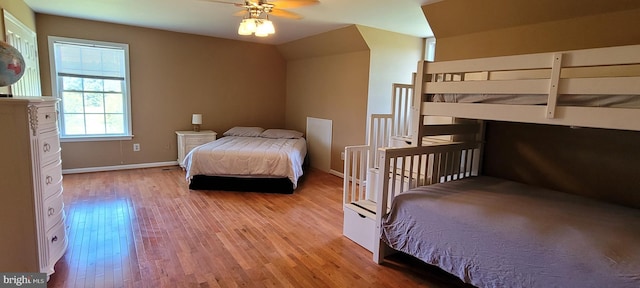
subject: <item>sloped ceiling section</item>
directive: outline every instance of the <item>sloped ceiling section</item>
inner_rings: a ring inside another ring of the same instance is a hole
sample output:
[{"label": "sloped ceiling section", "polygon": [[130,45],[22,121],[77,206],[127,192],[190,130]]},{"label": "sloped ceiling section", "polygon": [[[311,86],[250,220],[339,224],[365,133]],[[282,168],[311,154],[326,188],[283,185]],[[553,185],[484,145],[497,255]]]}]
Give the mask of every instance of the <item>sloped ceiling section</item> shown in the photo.
[{"label": "sloped ceiling section", "polygon": [[369,49],[361,34],[355,25],[351,25],[344,28],[337,29],[332,31],[289,42],[284,44],[278,45],[277,48],[286,60],[292,60],[315,57],[339,54],[351,52],[368,50]]},{"label": "sloped ceiling section", "polygon": [[553,0],[485,0],[479,1],[457,0],[445,0],[422,6],[423,11],[433,31],[436,38],[444,38],[493,30],[553,21],[582,17],[619,11],[636,9],[640,8],[640,1],[636,0],[565,0],[561,1]]}]

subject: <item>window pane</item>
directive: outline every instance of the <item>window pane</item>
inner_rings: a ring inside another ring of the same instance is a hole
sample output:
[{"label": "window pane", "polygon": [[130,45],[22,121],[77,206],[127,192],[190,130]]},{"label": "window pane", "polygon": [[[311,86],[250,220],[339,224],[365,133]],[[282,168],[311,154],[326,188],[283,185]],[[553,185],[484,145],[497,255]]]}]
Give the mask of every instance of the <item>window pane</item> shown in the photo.
[{"label": "window pane", "polygon": [[101,54],[99,50],[95,49],[82,49],[81,54],[82,68],[83,72],[88,74],[93,75],[92,71],[101,71]]},{"label": "window pane", "polygon": [[83,90],[86,91],[93,91],[100,92],[104,91],[103,86],[103,81],[104,80],[100,79],[85,78],[84,80],[83,78],[84,85]]},{"label": "window pane", "polygon": [[122,92],[123,82],[124,81],[118,80],[104,80],[104,91],[107,92]]},{"label": "window pane", "polygon": [[81,135],[85,134],[85,130],[84,115],[82,114],[65,114],[64,117],[64,129],[66,134],[69,135]]},{"label": "window pane", "polygon": [[104,113],[104,111],[103,94],[97,93],[85,93],[84,102],[85,100],[84,106],[85,104],[85,113]]},{"label": "window pane", "polygon": [[105,123],[104,114],[86,114],[87,131],[85,132],[88,134],[105,134]]},{"label": "window pane", "polygon": [[106,117],[106,132],[110,134],[120,134],[124,133],[124,119],[123,114],[107,114]]},{"label": "window pane", "polygon": [[62,97],[63,111],[66,113],[83,113],[84,109],[83,98],[82,93],[76,92],[63,92]]},{"label": "window pane", "polygon": [[72,77],[62,77],[63,81],[63,86],[62,90],[65,90],[82,91],[82,78]]},{"label": "window pane", "polygon": [[123,113],[124,102],[123,95],[121,94],[105,94],[105,113]]}]

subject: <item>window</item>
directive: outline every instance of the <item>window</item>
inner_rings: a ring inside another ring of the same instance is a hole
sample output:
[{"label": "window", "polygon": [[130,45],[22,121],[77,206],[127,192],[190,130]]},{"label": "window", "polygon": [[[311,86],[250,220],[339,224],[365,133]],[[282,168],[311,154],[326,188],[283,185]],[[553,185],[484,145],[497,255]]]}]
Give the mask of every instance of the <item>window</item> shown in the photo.
[{"label": "window", "polygon": [[113,140],[131,139],[130,95],[129,80],[128,45],[124,44],[55,37],[49,37],[49,46],[51,65],[52,89],[55,97],[60,98],[59,111],[59,119],[62,141]]}]

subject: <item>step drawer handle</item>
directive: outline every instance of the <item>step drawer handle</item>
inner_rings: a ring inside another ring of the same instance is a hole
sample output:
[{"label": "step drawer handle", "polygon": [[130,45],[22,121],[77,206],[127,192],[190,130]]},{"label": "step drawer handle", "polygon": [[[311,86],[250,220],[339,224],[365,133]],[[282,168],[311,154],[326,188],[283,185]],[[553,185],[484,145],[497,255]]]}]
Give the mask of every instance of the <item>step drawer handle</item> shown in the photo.
[{"label": "step drawer handle", "polygon": [[50,144],[45,142],[43,146],[43,151],[45,152],[49,152],[51,148]]},{"label": "step drawer handle", "polygon": [[52,243],[57,241],[58,239],[57,235],[56,237],[55,235],[51,240]]},{"label": "step drawer handle", "polygon": [[46,180],[45,181],[46,185],[48,185],[52,183],[53,181],[53,177],[51,176],[46,176]]},{"label": "step drawer handle", "polygon": [[55,212],[55,209],[51,207],[48,209],[48,216],[52,216]]}]

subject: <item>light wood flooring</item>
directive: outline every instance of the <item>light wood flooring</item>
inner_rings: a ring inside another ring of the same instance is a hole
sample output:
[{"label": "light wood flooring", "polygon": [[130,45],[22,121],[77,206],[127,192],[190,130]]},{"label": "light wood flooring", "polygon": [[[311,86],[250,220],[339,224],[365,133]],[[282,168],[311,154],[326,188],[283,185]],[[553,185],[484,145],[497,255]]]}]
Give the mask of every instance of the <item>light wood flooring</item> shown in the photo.
[{"label": "light wood flooring", "polygon": [[47,287],[456,287],[462,284],[445,273],[405,256],[397,256],[383,265],[374,264],[371,253],[342,235],[342,179],[316,170],[309,171],[293,195],[246,192],[198,191],[189,190],[182,170],[176,167],[64,175],[63,185],[69,245],[66,253],[56,266]]}]

